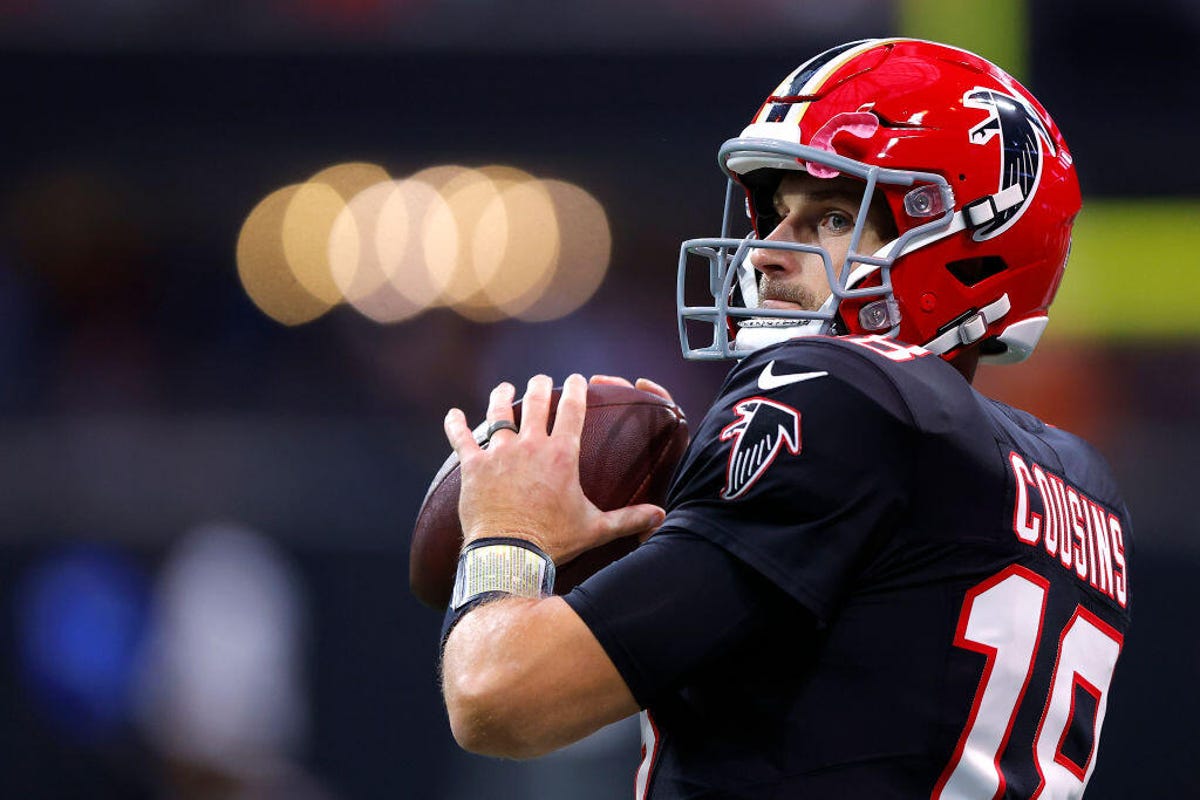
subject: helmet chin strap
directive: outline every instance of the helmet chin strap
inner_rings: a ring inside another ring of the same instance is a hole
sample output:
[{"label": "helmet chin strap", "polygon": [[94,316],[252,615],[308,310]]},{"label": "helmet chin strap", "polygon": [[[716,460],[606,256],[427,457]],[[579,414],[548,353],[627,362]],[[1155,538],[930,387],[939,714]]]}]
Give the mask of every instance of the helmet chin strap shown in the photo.
[{"label": "helmet chin strap", "polygon": [[942,355],[959,346],[972,344],[982,339],[986,334],[989,326],[1009,313],[1012,305],[1007,294],[1003,294],[1000,298],[976,312],[923,345],[926,350],[938,355]]},{"label": "helmet chin strap", "polygon": [[[746,353],[793,338],[818,335],[828,333],[829,320],[819,319],[792,320],[786,319],[751,318],[742,323],[734,343],[734,351]],[[985,336],[990,325],[1009,313],[1011,305],[1008,295],[1004,293],[1000,298],[976,312],[923,345],[923,348],[937,355],[942,355],[960,346],[973,344]],[[818,310],[821,314],[831,312],[834,306],[835,298],[832,294]]]}]

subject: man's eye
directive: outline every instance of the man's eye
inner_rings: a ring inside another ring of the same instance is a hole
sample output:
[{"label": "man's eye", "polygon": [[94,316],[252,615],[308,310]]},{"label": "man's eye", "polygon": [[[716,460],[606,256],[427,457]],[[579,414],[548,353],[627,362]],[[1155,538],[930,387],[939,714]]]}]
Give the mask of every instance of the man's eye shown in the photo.
[{"label": "man's eye", "polygon": [[832,232],[837,233],[842,233],[847,232],[853,228],[853,222],[849,215],[842,212],[831,212],[825,216],[824,223],[827,228]]}]

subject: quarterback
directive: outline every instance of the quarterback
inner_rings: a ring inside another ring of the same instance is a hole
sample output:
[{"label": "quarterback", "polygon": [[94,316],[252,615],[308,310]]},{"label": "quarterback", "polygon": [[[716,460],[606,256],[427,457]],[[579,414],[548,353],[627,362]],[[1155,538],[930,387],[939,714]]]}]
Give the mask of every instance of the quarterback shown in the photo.
[{"label": "quarterback", "polygon": [[[1038,344],[1067,261],[1080,195],[1070,150],[1044,107],[1012,77],[973,53],[921,40],[854,41],[815,56],[781,81],[741,134],[719,147],[719,164],[729,178],[722,234],[683,243],[679,266],[679,329],[685,358],[736,360],[675,475],[666,509],[642,505],[602,514],[582,496],[575,470],[587,382],[578,374],[566,380],[553,433],[544,432],[552,381],[537,375],[525,389],[522,427],[511,424],[515,387],[503,383],[491,393],[491,446],[480,449],[459,410],[449,412],[444,428],[462,463],[461,518],[467,541],[443,635],[443,690],[454,736],[467,750],[520,759],[548,752],[641,711],[644,758],[633,782],[637,798],[1079,798],[1091,777],[1133,598],[1130,519],[1108,467],[1085,441],[976,392],[970,385],[979,362],[1020,363]],[[646,533],[646,543],[563,596],[550,596],[537,579],[553,565],[612,538]],[[496,565],[518,561],[530,569],[500,573]]]}]

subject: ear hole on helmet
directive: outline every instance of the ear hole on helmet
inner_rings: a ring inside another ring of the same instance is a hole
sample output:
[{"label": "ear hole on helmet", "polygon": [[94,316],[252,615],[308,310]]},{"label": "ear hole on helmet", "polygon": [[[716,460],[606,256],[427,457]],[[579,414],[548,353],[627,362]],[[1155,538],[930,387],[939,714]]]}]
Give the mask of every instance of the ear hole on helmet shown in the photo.
[{"label": "ear hole on helmet", "polygon": [[984,280],[1005,270],[1007,267],[1003,259],[997,256],[986,256],[959,260],[947,263],[946,268],[959,282],[968,287],[973,287]]}]

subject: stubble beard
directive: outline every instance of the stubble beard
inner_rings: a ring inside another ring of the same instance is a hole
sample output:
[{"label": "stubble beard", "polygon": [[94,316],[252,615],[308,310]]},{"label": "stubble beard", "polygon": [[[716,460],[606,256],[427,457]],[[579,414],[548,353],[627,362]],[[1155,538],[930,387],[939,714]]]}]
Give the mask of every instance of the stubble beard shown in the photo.
[{"label": "stubble beard", "polygon": [[774,280],[768,275],[763,275],[759,286],[760,308],[762,300],[774,300],[798,304],[800,309],[808,311],[817,311],[824,302],[825,297],[818,297],[816,293],[806,287]]}]

